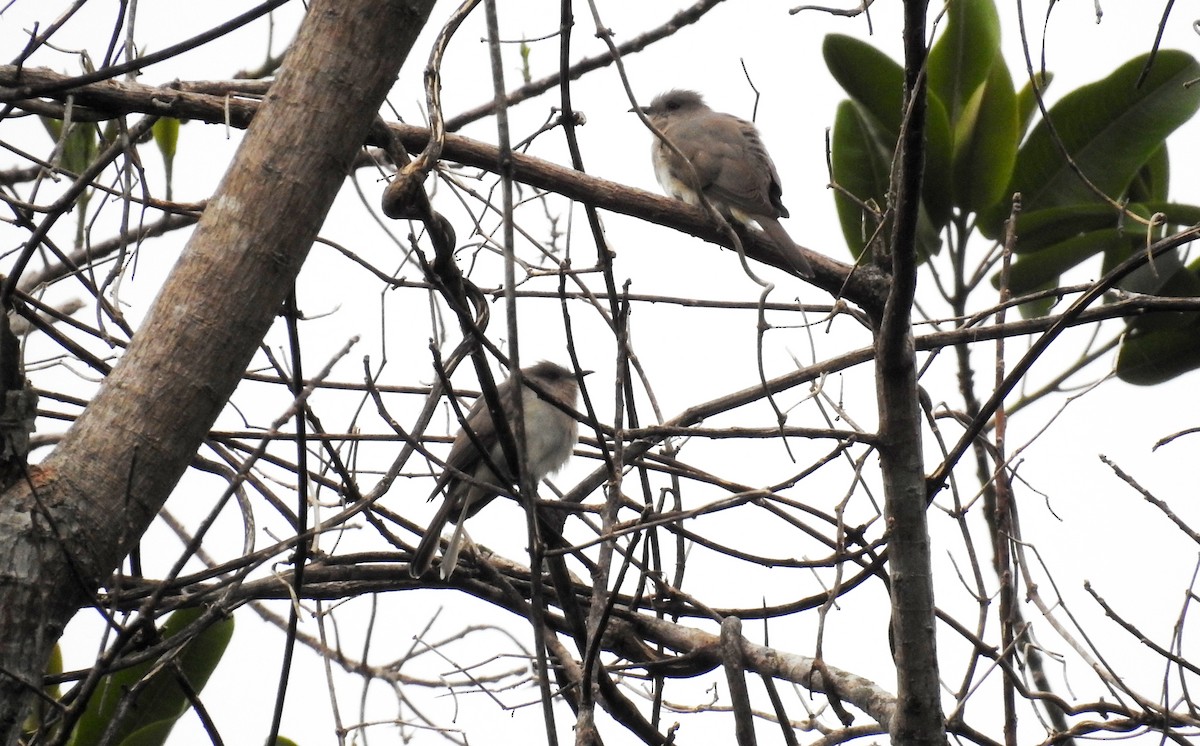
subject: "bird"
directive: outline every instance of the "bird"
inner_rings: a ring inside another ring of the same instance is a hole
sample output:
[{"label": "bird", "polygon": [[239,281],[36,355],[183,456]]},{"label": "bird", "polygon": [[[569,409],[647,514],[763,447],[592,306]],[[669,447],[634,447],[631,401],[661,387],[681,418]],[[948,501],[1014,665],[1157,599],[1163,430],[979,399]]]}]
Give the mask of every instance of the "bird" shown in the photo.
[{"label": "bird", "polygon": [[797,273],[806,278],[814,277],[811,264],[777,220],[790,214],[781,201],[781,186],[777,170],[754,124],[730,114],[713,111],[700,94],[692,90],[675,89],[660,94],[641,110],[678,152],[656,137],[652,145],[652,156],[656,179],[667,193],[691,205],[701,206],[701,193],[718,211],[744,225],[757,223],[781,252],[785,252]]},{"label": "bird", "polygon": [[[445,580],[453,574],[464,539],[463,524],[499,494],[510,492],[514,480],[498,475],[493,468],[508,472],[506,457],[485,398],[480,396],[465,417],[465,426],[457,433],[445,462],[447,467],[440,476],[429,499],[442,492],[444,498],[414,554],[409,567],[411,576],[418,579],[430,569],[446,522],[457,524],[441,562],[441,577]],[[522,387],[522,409],[525,439],[525,461],[531,483],[537,484],[546,476],[557,471],[569,460],[578,436],[578,424],[575,418],[543,398],[547,395],[566,407],[574,407],[580,386],[573,372],[553,362],[542,361],[521,370],[521,378],[544,391],[540,394],[528,385]],[[516,378],[511,376],[496,387],[499,402],[511,428],[515,418]]]}]

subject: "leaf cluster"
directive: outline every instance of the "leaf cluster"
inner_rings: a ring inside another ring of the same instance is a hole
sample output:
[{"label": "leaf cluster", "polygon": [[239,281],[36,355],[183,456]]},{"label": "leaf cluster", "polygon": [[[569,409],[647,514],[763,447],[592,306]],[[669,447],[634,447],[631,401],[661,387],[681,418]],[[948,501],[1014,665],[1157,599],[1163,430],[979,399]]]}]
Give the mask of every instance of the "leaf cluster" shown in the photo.
[{"label": "leaf cluster", "polygon": [[[940,253],[947,230],[964,237],[973,231],[996,242],[1002,238],[1006,221],[1019,194],[1009,290],[1018,295],[1056,287],[1064,273],[1098,255],[1105,272],[1181,226],[1200,222],[1200,206],[1172,202],[1168,195],[1170,164],[1166,137],[1194,116],[1200,105],[1200,64],[1185,52],[1168,49],[1133,58],[1102,79],[1071,91],[1047,109],[1041,98],[1052,77],[1031,70],[1019,92],[1000,51],[1000,22],[993,0],[958,0],[948,3],[945,29],[928,54],[926,148],[917,252],[925,260]],[[870,45],[848,36],[832,35],[825,40],[824,55],[829,70],[849,96],[837,109],[831,142],[836,207],[844,236],[853,256],[863,255],[886,222],[893,157],[904,121],[901,65]],[[1116,370],[1124,380],[1142,385],[1160,382],[1200,366],[1200,315],[1192,313],[1153,314],[1133,321],[1121,346]],[[1122,291],[1172,296],[1200,296],[1200,261],[1185,266],[1178,253],[1160,258],[1125,280]],[[1022,306],[1026,315],[1045,315],[1050,299]]]}]

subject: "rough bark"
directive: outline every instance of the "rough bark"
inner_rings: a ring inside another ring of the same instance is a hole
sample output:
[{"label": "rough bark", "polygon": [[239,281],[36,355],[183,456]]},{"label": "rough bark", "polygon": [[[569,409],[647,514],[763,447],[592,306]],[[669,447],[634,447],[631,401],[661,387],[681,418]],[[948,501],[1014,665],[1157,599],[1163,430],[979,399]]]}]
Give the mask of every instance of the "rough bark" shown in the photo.
[{"label": "rough bark", "polygon": [[430,12],[433,0],[314,0],[280,74],[253,121],[227,175],[211,201],[192,238],[124,356],[50,458],[24,482],[0,497],[0,688],[0,725],[4,743],[16,743],[25,704],[40,678],[48,654],[67,621],[121,561],[161,508],[241,377],[285,297],[377,111]]}]

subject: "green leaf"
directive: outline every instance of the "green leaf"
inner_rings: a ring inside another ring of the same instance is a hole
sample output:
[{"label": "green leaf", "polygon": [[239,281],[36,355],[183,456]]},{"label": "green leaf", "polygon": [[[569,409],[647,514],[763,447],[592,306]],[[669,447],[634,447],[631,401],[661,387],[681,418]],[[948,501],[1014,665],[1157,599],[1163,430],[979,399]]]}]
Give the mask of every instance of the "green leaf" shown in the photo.
[{"label": "green leaf", "polygon": [[161,117],[153,124],[152,131],[155,142],[164,161],[172,161],[176,153],[180,127],[180,120],[170,117]]},{"label": "green leaf", "polygon": [[1116,221],[1115,211],[1109,205],[1090,204],[1086,205],[1076,205],[1019,213],[1016,222],[1017,240],[1014,253],[1021,255],[1035,252],[1079,234],[1113,226]]},{"label": "green leaf", "polygon": [[1134,337],[1127,337],[1123,343],[1117,357],[1116,371],[1119,378],[1128,383],[1138,385],[1157,385],[1200,367],[1200,323],[1178,328],[1159,331]]},{"label": "green leaf", "polygon": [[[1059,300],[1054,296],[1047,296],[1036,300],[1030,301],[1023,303],[1018,306],[1018,310],[1023,318],[1028,319],[1044,317],[1049,314]],[[1058,285],[1057,279],[1041,287],[1032,288],[1025,292],[1030,293],[1045,290],[1055,289]]]},{"label": "green leaf", "polygon": [[[877,227],[876,217],[863,205],[870,205],[882,211],[888,191],[891,156],[882,145],[875,128],[857,105],[849,101],[843,101],[837,110],[833,131],[831,156],[834,180],[841,190],[834,190],[835,205],[844,236],[852,254],[856,258],[862,254]],[[940,250],[941,244],[939,229],[930,218],[923,203],[919,213],[916,240],[918,254],[922,262]],[[853,197],[846,195],[842,190],[848,191]]]},{"label": "green leaf", "polygon": [[56,144],[61,142],[62,148],[59,165],[66,170],[76,174],[82,172],[95,158],[98,152],[97,127],[91,123],[72,123],[67,130],[65,140],[63,136],[63,121],[43,116],[39,118],[47,132]]},{"label": "green leaf", "polygon": [[63,145],[61,163],[63,168],[75,174],[80,174],[94,161],[98,153],[98,140],[96,127],[89,123],[75,123],[68,128]]},{"label": "green leaf", "polygon": [[[1015,253],[1019,255],[1034,253],[1078,235],[1099,230],[1118,227],[1118,214],[1111,206],[1104,204],[1083,204],[1019,213],[1017,220],[1017,239]],[[1124,227],[1136,231],[1141,226],[1129,220]]]},{"label": "green leaf", "polygon": [[180,120],[170,117],[160,117],[155,123],[152,128],[154,140],[163,159],[166,179],[166,196],[169,201],[172,197],[173,160],[176,154],[180,127]]},{"label": "green leaf", "polygon": [[1062,273],[1101,253],[1117,248],[1127,251],[1136,240],[1117,228],[1105,228],[1069,238],[1035,253],[1023,255],[1014,262],[1008,277],[1008,284],[1014,295],[1020,295],[1044,288],[1053,283],[1057,283]]},{"label": "green leaf", "polygon": [[[903,112],[903,70],[900,65],[875,48],[853,37],[833,34],[826,37],[823,47],[827,67],[852,100],[859,106],[879,144],[889,156],[894,152],[899,136]],[[935,94],[929,94],[927,102],[925,181],[922,196],[936,232],[949,220],[951,208],[951,143],[949,119],[944,106]]]},{"label": "green leaf", "polygon": [[[49,706],[47,700],[54,701],[61,699],[62,694],[59,684],[52,684],[43,686],[44,699],[40,697],[34,698],[31,710],[24,721],[23,730],[25,734],[32,734],[37,732],[46,720],[45,715]],[[60,645],[56,644],[52,649],[46,668],[46,674],[50,676],[62,674],[62,653]]]},{"label": "green leaf", "polygon": [[[145,737],[160,732],[160,722],[169,722],[166,731],[186,712],[188,702],[171,669],[164,669],[156,674],[141,690],[136,705],[129,710],[130,714],[117,728],[117,743],[137,732],[146,729]],[[147,662],[108,674],[94,692],[83,715],[78,722],[70,743],[76,746],[88,746],[99,743],[123,696],[149,673],[153,663]],[[186,643],[186,647],[177,660],[181,670],[195,691],[202,689],[222,656],[232,635],[235,622],[229,617],[211,624]],[[169,639],[180,633],[206,612],[204,608],[182,609],[171,614],[160,630],[163,639]]]},{"label": "green leaf", "polygon": [[903,69],[899,64],[872,46],[853,37],[832,33],[824,39],[823,53],[828,68],[835,79],[881,132],[888,143],[889,152],[894,148],[901,125],[903,97]]},{"label": "green leaf", "polygon": [[1017,96],[1018,124],[1018,131],[1019,137],[1023,137],[1031,124],[1034,113],[1038,111],[1036,99],[1034,93],[1034,81],[1038,83],[1038,88],[1044,97],[1046,91],[1053,80],[1054,75],[1050,72],[1042,73],[1034,73],[1033,81],[1028,81]]},{"label": "green leaf", "polygon": [[[1084,204],[1022,213],[1018,214],[1016,254],[1020,255],[1032,253],[1076,235],[1105,228],[1121,227],[1126,233],[1144,241],[1147,237],[1147,226],[1131,217],[1122,218],[1111,206],[1104,204]],[[1126,204],[1126,210],[1146,220],[1157,213],[1166,217],[1155,226],[1160,233],[1164,226],[1200,224],[1200,206],[1161,201]]]},{"label": "green leaf", "polygon": [[63,124],[61,120],[50,117],[39,115],[39,119],[52,140],[57,143],[61,137]]},{"label": "green leaf", "polygon": [[[1017,223],[1018,238],[1014,271],[1017,292],[1026,292],[1057,280],[1058,276],[1094,255],[1103,254],[1102,274],[1127,258],[1135,251],[1163,235],[1165,223],[1156,224],[1152,235],[1147,222],[1157,208],[1172,209],[1176,206],[1161,204],[1129,204],[1126,209],[1136,217],[1119,215],[1108,205],[1083,205],[1066,208],[1053,208],[1019,216]],[[1136,292],[1157,292],[1160,281],[1149,287],[1139,287]],[[1200,207],[1193,211],[1200,216]],[[1123,283],[1122,288],[1134,289]]]},{"label": "green leaf", "polygon": [[[61,646],[56,643],[51,652],[46,671],[48,675],[58,675],[63,673],[63,662]],[[61,692],[59,684],[51,684],[44,687],[44,693],[52,699],[59,699]]]},{"label": "green leaf", "polygon": [[[955,130],[969,107],[969,103],[988,79],[989,74],[999,55],[1000,39],[1000,22],[993,0],[951,0],[947,4],[947,23],[945,31],[934,45],[928,57],[928,75],[930,90],[940,99],[947,109],[950,124]],[[954,149],[959,150],[957,140]]]},{"label": "green leaf", "polygon": [[1167,144],[1164,142],[1141,167],[1135,176],[1128,189],[1128,198],[1134,202],[1149,202],[1166,199],[1168,194],[1170,170]]},{"label": "green leaf", "polygon": [[935,224],[923,202],[919,208],[918,219],[915,237],[918,262],[924,263],[932,256],[937,255],[942,248],[941,229],[946,223]]},{"label": "green leaf", "polygon": [[[1050,286],[1063,273],[1096,254],[1103,254],[1104,260],[1099,272],[1105,273],[1169,231],[1169,226],[1200,223],[1200,206],[1161,202],[1128,204],[1125,208],[1139,219],[1119,215],[1108,205],[1078,205],[1019,214],[1017,223],[1016,259],[1009,282],[1015,292],[1024,293]],[[1166,254],[1157,258],[1153,264],[1137,270],[1122,280],[1119,287],[1128,291],[1151,294],[1159,293],[1165,278],[1174,273],[1181,264],[1177,254]],[[1167,215],[1167,219],[1150,226],[1146,224],[1153,214]],[[992,277],[993,286],[998,285],[998,274]]]},{"label": "green leaf", "polygon": [[1126,248],[1137,239],[1116,228],[1106,228],[1076,236],[1036,252],[1020,256],[1012,265],[1009,280],[1010,290],[1017,295],[1031,292],[1057,282],[1061,274],[1099,253],[1105,252],[1117,246]]},{"label": "green leaf", "polygon": [[[1160,383],[1200,367],[1200,314],[1193,312],[1162,312],[1143,315],[1132,323],[1129,334],[1123,339],[1117,360],[1116,372],[1119,378],[1129,383],[1139,385],[1151,385]],[[1200,297],[1200,268],[1195,261],[1191,266],[1177,270],[1162,287],[1161,295],[1181,297]]]},{"label": "green leaf", "polygon": [[945,107],[937,96],[930,93],[926,115],[926,157],[922,197],[936,231],[948,223],[953,207],[952,139],[949,120]]},{"label": "green leaf", "polygon": [[965,212],[981,212],[999,202],[1009,203],[1012,194],[1005,193],[1014,169],[1019,139],[1016,96],[1010,74],[1002,59],[992,66],[987,80],[968,104],[967,111],[972,116],[962,116],[955,134],[954,169],[954,185],[955,203]]},{"label": "green leaf", "polygon": [[[1160,295],[1173,278],[1184,266],[1179,251],[1172,251],[1161,254],[1122,277],[1117,286],[1121,289],[1130,292],[1151,295]],[[1106,273],[1139,252],[1144,252],[1147,245],[1146,241],[1131,241],[1129,246],[1114,246],[1105,253],[1102,271]]]},{"label": "green leaf", "polygon": [[[1104,79],[1069,93],[1049,111],[1057,132],[1079,169],[1102,191],[1112,198],[1120,198],[1140,168],[1150,159],[1172,131],[1192,117],[1200,106],[1200,86],[1185,87],[1185,83],[1200,76],[1200,67],[1190,55],[1179,51],[1163,50],[1139,89],[1134,86],[1145,64],[1145,55],[1135,58]],[[1009,192],[1021,191],[1027,210],[1097,201],[1099,199],[1067,163],[1044,120],[1037,125],[1020,152]]]},{"label": "green leaf", "polygon": [[[831,147],[832,172],[835,183],[863,203],[871,203],[881,211],[885,204],[891,164],[889,154],[882,148],[870,122],[857,105],[849,101],[843,101],[838,107],[835,117]],[[857,201],[840,191],[834,190],[835,204],[845,240],[853,256],[859,257],[876,226],[874,216],[867,214]]]},{"label": "green leaf", "polygon": [[1166,216],[1166,224],[1171,225],[1192,225],[1200,223],[1200,206],[1159,201],[1150,201],[1144,204],[1148,214],[1160,213]]},{"label": "green leaf", "polygon": [[120,746],[164,746],[177,718],[156,721],[142,727],[131,733],[119,742]]}]

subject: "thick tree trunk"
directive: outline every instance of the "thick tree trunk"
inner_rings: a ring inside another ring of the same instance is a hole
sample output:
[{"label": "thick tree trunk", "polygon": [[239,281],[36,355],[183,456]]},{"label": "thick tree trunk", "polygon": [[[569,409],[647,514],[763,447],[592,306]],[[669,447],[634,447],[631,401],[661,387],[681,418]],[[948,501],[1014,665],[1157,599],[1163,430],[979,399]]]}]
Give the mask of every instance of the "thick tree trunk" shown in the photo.
[{"label": "thick tree trunk", "polygon": [[429,14],[434,0],[314,0],[277,80],[252,123],[232,165],[147,318],[118,365],[52,455],[30,480],[0,497],[0,730],[7,745],[18,740],[24,706],[39,683],[47,656],[67,621],[126,555],[160,509],[235,387],[293,282],[375,114]]}]

